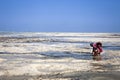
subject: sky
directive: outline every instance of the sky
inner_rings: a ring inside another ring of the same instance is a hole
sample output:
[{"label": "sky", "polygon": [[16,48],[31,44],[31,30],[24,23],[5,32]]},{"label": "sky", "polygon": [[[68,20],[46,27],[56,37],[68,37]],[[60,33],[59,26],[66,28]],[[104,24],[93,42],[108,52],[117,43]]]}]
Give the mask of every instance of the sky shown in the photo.
[{"label": "sky", "polygon": [[120,32],[120,0],[0,0],[0,31],[5,31],[24,32]]}]

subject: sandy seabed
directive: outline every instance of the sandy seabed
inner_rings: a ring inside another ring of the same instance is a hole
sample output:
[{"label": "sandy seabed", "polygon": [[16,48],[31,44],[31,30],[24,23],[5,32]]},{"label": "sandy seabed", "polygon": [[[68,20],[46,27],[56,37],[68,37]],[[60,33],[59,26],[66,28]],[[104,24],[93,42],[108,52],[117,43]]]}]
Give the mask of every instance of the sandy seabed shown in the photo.
[{"label": "sandy seabed", "polygon": [[[120,80],[120,33],[36,33],[24,33],[0,32],[0,80]],[[91,49],[92,49],[89,44],[92,42],[96,42],[99,41],[103,43],[103,48],[104,52],[99,56],[95,57],[91,55]]]}]

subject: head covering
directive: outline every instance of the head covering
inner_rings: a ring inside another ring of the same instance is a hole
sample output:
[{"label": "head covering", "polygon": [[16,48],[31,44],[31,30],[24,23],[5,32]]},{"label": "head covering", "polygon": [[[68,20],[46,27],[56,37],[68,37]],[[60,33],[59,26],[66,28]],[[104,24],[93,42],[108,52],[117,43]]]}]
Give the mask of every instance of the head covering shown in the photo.
[{"label": "head covering", "polygon": [[[100,52],[103,52],[102,45],[102,43],[101,42],[98,42],[94,43],[90,43],[90,46],[97,49],[99,53]],[[99,45],[101,46],[98,46]]]},{"label": "head covering", "polygon": [[99,44],[102,48],[102,43],[101,42],[97,42],[96,44],[97,48]]},{"label": "head covering", "polygon": [[[103,52],[102,47],[102,43],[101,42],[97,42],[96,44],[96,48],[97,47],[99,52]],[[99,45],[101,46],[98,46]]]}]

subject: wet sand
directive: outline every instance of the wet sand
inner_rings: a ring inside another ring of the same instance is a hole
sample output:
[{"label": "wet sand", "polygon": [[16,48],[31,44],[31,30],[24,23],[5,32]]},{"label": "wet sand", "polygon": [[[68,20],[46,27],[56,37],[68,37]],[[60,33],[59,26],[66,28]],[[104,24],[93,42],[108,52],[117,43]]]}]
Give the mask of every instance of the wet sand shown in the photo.
[{"label": "wet sand", "polygon": [[[21,34],[16,34],[8,35],[10,34],[4,35],[0,35],[0,79],[3,80],[119,80],[120,78],[120,34],[115,33],[115,34],[106,33],[96,34],[97,35],[90,33],[92,34],[85,33],[87,34],[77,33],[66,33],[65,35],[62,33],[34,33],[23,33]],[[92,56],[90,52],[92,48],[89,45],[90,42],[94,42],[95,41],[100,41],[103,43],[103,47],[104,51],[101,55],[96,57]],[[76,36],[73,35],[77,34],[76,35]],[[37,35],[39,34],[40,36]]]},{"label": "wet sand", "polygon": [[71,72],[73,73],[59,74],[53,74],[49,75],[51,74],[47,75],[39,75],[33,76],[27,75],[13,76],[1,76],[1,78],[0,76],[1,80],[119,80],[120,79],[119,72],[98,72],[100,73],[92,72]]}]

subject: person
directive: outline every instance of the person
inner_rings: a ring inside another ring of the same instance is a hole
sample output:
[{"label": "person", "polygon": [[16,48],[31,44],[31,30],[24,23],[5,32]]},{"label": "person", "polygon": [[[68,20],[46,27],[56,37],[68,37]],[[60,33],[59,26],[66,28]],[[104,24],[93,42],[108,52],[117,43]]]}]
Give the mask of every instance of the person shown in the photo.
[{"label": "person", "polygon": [[97,42],[95,43],[90,43],[90,46],[93,47],[92,51],[92,55],[95,56],[101,55],[100,54],[102,51],[103,53],[102,44],[101,42]]}]

